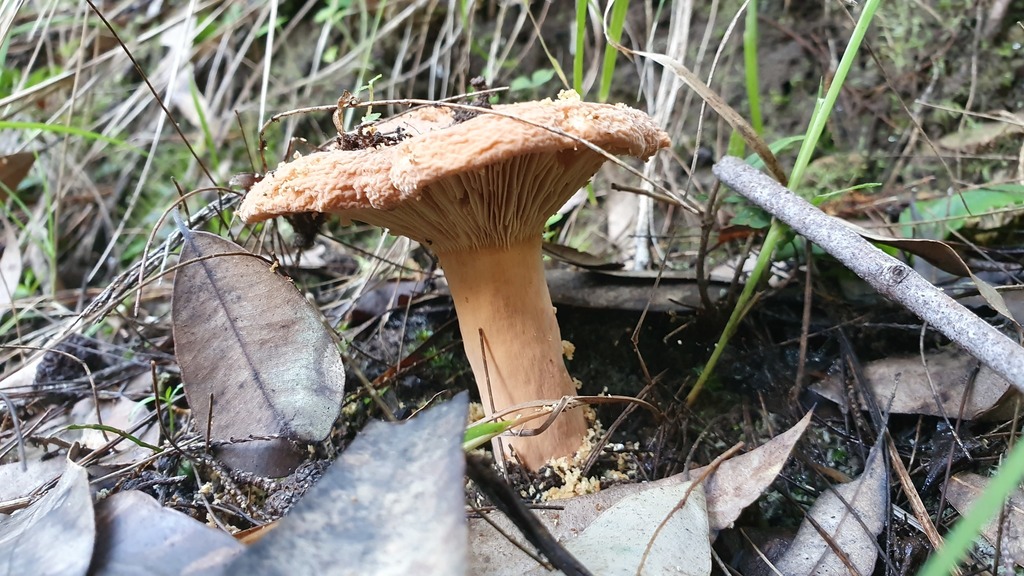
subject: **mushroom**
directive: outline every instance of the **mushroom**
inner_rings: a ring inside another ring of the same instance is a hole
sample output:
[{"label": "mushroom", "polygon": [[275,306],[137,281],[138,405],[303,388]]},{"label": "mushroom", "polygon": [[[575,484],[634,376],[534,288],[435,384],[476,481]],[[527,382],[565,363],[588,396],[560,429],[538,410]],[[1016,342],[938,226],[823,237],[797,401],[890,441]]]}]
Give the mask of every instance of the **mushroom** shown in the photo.
[{"label": "mushroom", "polygon": [[[647,158],[671,142],[648,115],[626,106],[582,102],[571,90],[556,99],[496,106],[460,122],[449,107],[420,107],[376,127],[381,133],[402,126],[408,136],[393,145],[365,149],[318,152],[286,162],[251,188],[237,212],[246,223],[302,212],[336,213],[345,218],[387,228],[393,233],[414,239],[434,252],[445,274],[457,313],[464,344],[487,414],[537,399],[554,401],[576,394],[576,386],[565,367],[559,329],[544,276],[541,249],[543,224],[572,194],[588,182],[607,158],[590,147],[595,146],[610,154]],[[511,437],[510,444],[525,467],[537,469],[550,459],[574,455],[588,432],[583,412],[574,410],[559,414],[549,428],[538,435]]]}]

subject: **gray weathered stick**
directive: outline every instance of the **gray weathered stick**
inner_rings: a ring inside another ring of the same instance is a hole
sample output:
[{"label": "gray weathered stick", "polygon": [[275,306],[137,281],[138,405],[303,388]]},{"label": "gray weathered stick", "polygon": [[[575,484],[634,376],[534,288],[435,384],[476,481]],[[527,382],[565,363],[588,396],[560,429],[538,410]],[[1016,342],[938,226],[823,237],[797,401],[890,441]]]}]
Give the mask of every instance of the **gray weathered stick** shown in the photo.
[{"label": "gray weathered stick", "polygon": [[774,180],[735,157],[725,157],[714,166],[713,172],[721,181],[777,218],[836,258],[880,293],[904,306],[1024,392],[1024,348],[968,310],[927,281],[910,267],[873,246],[844,224],[827,215]]}]

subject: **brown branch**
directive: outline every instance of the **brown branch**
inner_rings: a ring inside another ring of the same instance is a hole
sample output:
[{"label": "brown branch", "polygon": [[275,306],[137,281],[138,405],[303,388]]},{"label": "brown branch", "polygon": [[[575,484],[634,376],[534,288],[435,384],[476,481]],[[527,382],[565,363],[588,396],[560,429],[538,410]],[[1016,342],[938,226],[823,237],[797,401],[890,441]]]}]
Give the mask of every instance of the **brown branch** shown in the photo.
[{"label": "brown branch", "polygon": [[780,220],[833,256],[883,295],[908,309],[1020,389],[1024,391],[1024,348],[954,300],[907,265],[875,247],[840,220],[827,215],[774,180],[737,158],[725,156],[712,170],[721,181]]}]

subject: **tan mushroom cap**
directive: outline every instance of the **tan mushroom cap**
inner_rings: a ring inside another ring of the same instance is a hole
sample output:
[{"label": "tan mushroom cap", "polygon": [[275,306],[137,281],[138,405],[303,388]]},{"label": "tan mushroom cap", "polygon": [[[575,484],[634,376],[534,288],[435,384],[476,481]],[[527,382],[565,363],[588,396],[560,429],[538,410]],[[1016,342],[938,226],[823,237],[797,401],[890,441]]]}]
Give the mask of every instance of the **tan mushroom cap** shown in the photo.
[{"label": "tan mushroom cap", "polygon": [[625,106],[582,102],[572,91],[556,99],[497,106],[456,124],[452,109],[439,106],[416,109],[377,126],[383,133],[401,126],[409,136],[395,145],[371,149],[319,152],[287,161],[250,189],[237,212],[244,221],[253,222],[300,212],[338,213],[345,218],[382,226],[443,251],[503,244],[538,233],[545,219],[591,178],[606,158],[578,140],[584,140],[612,155],[628,155],[646,159],[671,142],[646,113]]}]

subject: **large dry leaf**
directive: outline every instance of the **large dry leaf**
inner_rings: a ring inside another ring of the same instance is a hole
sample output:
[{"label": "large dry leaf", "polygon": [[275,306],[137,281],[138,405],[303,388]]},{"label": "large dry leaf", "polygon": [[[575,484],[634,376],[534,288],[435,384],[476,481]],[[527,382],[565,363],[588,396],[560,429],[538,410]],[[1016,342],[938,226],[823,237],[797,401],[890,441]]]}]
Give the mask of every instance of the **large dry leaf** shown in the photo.
[{"label": "large dry leaf", "polygon": [[[688,482],[674,485],[661,485],[627,496],[600,515],[582,534],[565,545],[566,549],[594,574],[604,576],[662,575],[705,576],[711,572],[711,557],[706,504],[703,489]],[[545,568],[539,567],[528,574],[535,576],[550,574]],[[685,506],[677,508],[685,497]]]},{"label": "large dry leaf", "polygon": [[205,575],[222,568],[244,550],[244,546],[226,533],[209,527],[179,512],[162,507],[155,499],[140,491],[128,491],[113,495],[100,502],[96,508],[97,539],[90,576],[132,576],[142,574],[159,575]]},{"label": "large dry leaf", "polygon": [[0,522],[0,576],[48,575],[61,576],[84,575],[89,567],[95,539],[94,514],[86,469],[69,462],[66,470],[54,488],[27,508]]},{"label": "large dry leaf", "polygon": [[[716,471],[705,479],[704,486],[709,529],[713,531],[728,528],[748,505],[756,500],[778,475],[795,445],[809,425],[811,417],[810,412],[790,429],[756,449],[722,463]],[[706,468],[702,468],[650,483],[615,486],[597,493],[559,501],[563,510],[536,510],[535,514],[556,539],[571,549],[571,540],[585,532],[597,518],[624,499],[656,488],[675,487],[704,476]],[[537,565],[534,561],[483,520],[470,519],[470,537],[474,554],[471,558],[470,573],[475,575],[508,576],[523,574]],[[516,533],[515,527],[502,515],[492,514],[490,520],[508,534]],[[655,526],[664,516],[648,519]]]},{"label": "large dry leaf", "polygon": [[343,576],[457,575],[466,573],[466,529],[463,495],[464,456],[461,445],[467,414],[467,395],[463,392],[450,401],[423,411],[410,421],[395,425],[376,421],[367,426],[318,482],[280,522],[277,528],[250,548],[228,568],[228,575],[329,574]]},{"label": "large dry leaf", "polygon": [[[712,530],[721,530],[731,527],[742,511],[756,500],[772,483],[781,471],[792,451],[811,421],[813,412],[808,412],[797,424],[754,450],[723,462],[719,467],[705,482],[708,504],[709,523]],[[707,468],[701,468],[689,472],[689,479],[700,479]]]},{"label": "large dry leaf", "polygon": [[0,465],[0,503],[24,498],[53,479],[61,476],[67,465],[67,460],[63,458],[28,458],[24,463],[16,462]]},{"label": "large dry leaf", "polygon": [[[210,440],[224,441],[255,436],[275,436],[306,441],[320,441],[327,436],[339,413],[344,390],[344,368],[331,333],[323,323],[319,312],[284,278],[274,273],[262,260],[246,254],[238,245],[208,233],[193,232],[187,234],[181,257],[183,263],[198,259],[176,272],[172,310],[175,348],[189,402],[200,431],[210,430]],[[285,441],[269,444],[262,443],[238,444],[224,448],[222,455],[230,465],[268,476],[287,475],[299,460],[285,457]]]},{"label": "large dry leaf", "polygon": [[841,220],[842,224],[853,229],[862,237],[872,242],[889,246],[908,252],[925,260],[934,266],[946,272],[957,276],[966,277],[971,275],[970,270],[959,254],[950,243],[931,239],[909,238],[901,238],[879,234],[861,227],[853,223]]},{"label": "large dry leaf", "polygon": [[981,149],[992,146],[996,142],[1001,139],[1024,131],[1024,119],[1004,111],[1009,120],[1016,120],[1016,123],[1009,121],[996,122],[992,121],[981,121],[956,132],[941,137],[937,142],[942,148],[969,153],[974,153]]},{"label": "large dry leaf", "polygon": [[[1024,290],[1015,289],[1000,292],[1004,304],[1006,305],[1010,317],[1024,319]],[[989,305],[988,300],[979,295],[960,298],[957,300],[965,306],[972,308]]]},{"label": "large dry leaf", "polygon": [[[897,248],[918,256],[933,266],[953,275],[971,278],[985,303],[1011,321],[1018,322],[1009,309],[1003,295],[991,285],[973,273],[953,246],[943,241],[928,239],[909,239],[892,237],[878,234],[842,220],[837,221],[856,230],[862,237],[873,242]],[[923,274],[919,266],[914,266]]]},{"label": "large dry leaf", "polygon": [[[1019,566],[1024,566],[1024,491],[1018,489],[1009,496],[1002,528],[1000,547],[1003,556]],[[985,489],[990,479],[973,473],[958,473],[950,479],[946,487],[946,498],[957,510],[961,515],[965,514]],[[997,517],[990,520],[982,529],[982,536],[994,546],[1000,533]]]},{"label": "large dry leaf", "polygon": [[11,308],[13,304],[13,296],[18,286],[22,272],[23,264],[14,227],[6,219],[0,218],[0,230],[3,236],[0,246],[0,292],[0,314]]},{"label": "large dry leaf", "polygon": [[[888,505],[888,483],[884,457],[883,443],[879,442],[871,451],[865,472],[855,480],[821,494],[802,523],[794,540],[775,566],[781,573],[794,576],[813,575],[843,575],[852,573],[843,560],[833,549],[832,545],[842,552],[855,574],[870,575],[877,560],[877,537],[884,526]],[[822,532],[827,535],[831,543],[822,536]]]},{"label": "large dry leaf", "polygon": [[[999,411],[989,413],[1009,393],[1015,393],[1009,382],[982,364],[972,384],[970,377],[979,362],[958,348],[948,348],[941,351],[927,353],[927,369],[923,366],[919,355],[895,356],[864,364],[863,371],[867,387],[873,394],[878,406],[895,414],[917,414],[934,416],[959,417],[963,405],[962,417],[970,421],[983,415],[999,418],[1003,416]],[[827,398],[846,408],[846,395],[839,375],[833,375],[810,388]],[[970,382],[970,394],[966,393]],[[932,377],[929,384],[928,373]]]}]

